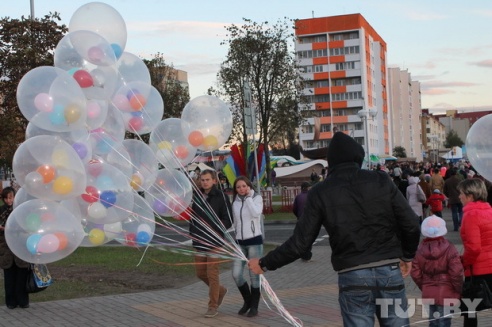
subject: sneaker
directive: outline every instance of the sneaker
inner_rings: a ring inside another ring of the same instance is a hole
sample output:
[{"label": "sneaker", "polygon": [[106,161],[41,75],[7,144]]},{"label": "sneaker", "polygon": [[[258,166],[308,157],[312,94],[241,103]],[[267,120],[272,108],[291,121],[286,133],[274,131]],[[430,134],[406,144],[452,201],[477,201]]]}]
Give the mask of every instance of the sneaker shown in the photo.
[{"label": "sneaker", "polygon": [[220,290],[219,295],[218,301],[218,305],[219,307],[222,303],[224,298],[228,291],[228,289],[224,287]]},{"label": "sneaker", "polygon": [[209,308],[207,312],[205,313],[204,317],[208,318],[212,318],[216,316],[218,313],[217,309]]}]

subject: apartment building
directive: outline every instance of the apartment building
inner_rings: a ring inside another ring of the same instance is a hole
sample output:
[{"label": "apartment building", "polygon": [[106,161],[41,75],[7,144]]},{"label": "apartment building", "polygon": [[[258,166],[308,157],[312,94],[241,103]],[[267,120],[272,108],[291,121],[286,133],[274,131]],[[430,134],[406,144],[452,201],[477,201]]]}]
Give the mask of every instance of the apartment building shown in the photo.
[{"label": "apartment building", "polygon": [[299,129],[299,139],[303,156],[313,158],[328,146],[334,131],[342,131],[351,136],[364,147],[368,155],[390,154],[392,148],[389,124],[387,91],[386,43],[360,13],[345,15],[297,20],[296,25],[296,39],[295,49],[305,86],[303,93],[309,104],[302,109],[306,122]]},{"label": "apartment building", "polygon": [[420,84],[418,81],[412,81],[411,74],[407,71],[397,67],[393,68],[388,68],[388,78],[389,102],[389,115],[391,130],[391,142],[393,147],[400,146],[406,150],[407,157],[414,158],[418,162],[422,161],[425,150],[422,140],[422,131],[421,118],[422,114]]}]

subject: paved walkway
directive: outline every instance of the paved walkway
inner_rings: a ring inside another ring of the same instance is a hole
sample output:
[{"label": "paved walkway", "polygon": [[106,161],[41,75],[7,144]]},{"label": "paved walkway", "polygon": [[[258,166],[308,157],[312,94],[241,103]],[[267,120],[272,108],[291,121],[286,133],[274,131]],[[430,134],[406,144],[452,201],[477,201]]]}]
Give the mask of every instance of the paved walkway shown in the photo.
[{"label": "paved walkway", "polygon": [[[0,308],[0,326],[17,327],[15,326],[58,327],[66,326],[83,327],[91,326],[118,327],[128,326],[135,327],[177,327],[212,326],[216,327],[237,326],[289,326],[288,322],[278,314],[275,308],[269,309],[265,303],[260,303],[259,316],[252,318],[238,316],[237,312],[243,303],[229,271],[222,273],[221,280],[229,289],[217,316],[213,318],[204,318],[208,300],[207,289],[201,281],[182,288],[120,295],[35,303],[31,303],[31,308],[24,310],[20,309],[10,310],[5,307]],[[272,288],[286,309],[294,316],[300,319],[304,326],[342,326],[337,297],[337,276],[330,264],[330,249],[326,240],[313,248],[313,261],[307,263],[299,261],[273,272],[267,272],[266,277]],[[420,298],[420,292],[411,279],[406,278],[407,295],[410,301]],[[492,313],[491,310],[479,313],[479,326],[492,326]],[[421,311],[417,305],[417,312],[411,320],[413,326],[428,326],[428,322],[422,322]],[[447,237],[461,249],[459,233],[450,231]],[[444,217],[448,222],[448,229],[452,230],[449,211],[445,211]],[[463,318],[457,317],[451,326],[462,326]]]}]

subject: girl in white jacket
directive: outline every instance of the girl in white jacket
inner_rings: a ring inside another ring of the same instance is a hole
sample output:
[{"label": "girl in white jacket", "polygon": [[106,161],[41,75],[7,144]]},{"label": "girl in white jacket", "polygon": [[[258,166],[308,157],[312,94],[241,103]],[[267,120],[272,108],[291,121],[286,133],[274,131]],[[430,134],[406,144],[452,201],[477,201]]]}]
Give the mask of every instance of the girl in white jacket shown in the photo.
[{"label": "girl in white jacket", "polygon": [[[233,187],[233,202],[232,206],[236,241],[247,259],[261,257],[263,253],[263,233],[262,225],[263,200],[261,196],[254,191],[252,183],[247,177],[241,176],[236,178]],[[248,312],[247,316],[252,317],[258,315],[258,307],[260,296],[260,277],[248,269],[251,283],[251,289],[244,277],[244,273],[246,262],[241,260],[236,260],[234,263],[232,273],[237,286],[243,297],[244,303],[238,314],[243,315]]]}]

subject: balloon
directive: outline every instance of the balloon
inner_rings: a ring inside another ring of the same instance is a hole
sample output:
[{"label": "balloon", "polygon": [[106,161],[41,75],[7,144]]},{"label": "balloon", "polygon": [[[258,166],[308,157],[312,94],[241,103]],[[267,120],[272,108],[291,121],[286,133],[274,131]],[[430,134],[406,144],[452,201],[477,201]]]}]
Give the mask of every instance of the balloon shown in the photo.
[{"label": "balloon", "polygon": [[204,139],[203,134],[199,131],[191,131],[189,135],[188,136],[188,140],[190,144],[194,147],[198,147],[201,145],[202,145]]},{"label": "balloon", "polygon": [[185,174],[180,171],[173,169],[162,169],[158,171],[156,179],[154,183],[145,193],[145,198],[149,203],[157,214],[168,217],[172,217],[181,213],[191,204],[192,196],[192,187],[191,183]]},{"label": "balloon", "polygon": [[117,198],[116,193],[112,191],[105,191],[100,194],[100,202],[105,206],[103,207],[109,208],[113,206],[116,202]]},{"label": "balloon", "polygon": [[113,107],[109,107],[104,121],[100,127],[94,130],[90,131],[90,141],[93,154],[104,158],[119,144],[124,140],[125,132],[123,117],[121,113]]},{"label": "balloon", "polygon": [[9,247],[15,255],[25,261],[33,263],[50,263],[64,258],[73,252],[79,246],[82,241],[84,236],[84,232],[79,220],[73,215],[71,211],[55,201],[39,199],[33,199],[22,203],[14,209],[6,223],[5,233],[5,237]]},{"label": "balloon", "polygon": [[150,134],[149,145],[156,155],[159,162],[167,168],[180,168],[190,163],[196,155],[196,149],[188,141],[182,131],[182,126],[181,119],[177,118],[169,118],[160,122]]},{"label": "balloon", "polygon": [[56,172],[54,167],[49,165],[42,165],[37,168],[36,171],[37,172],[41,175],[43,179],[43,183],[45,184],[49,183],[55,178],[55,174]]},{"label": "balloon", "polygon": [[154,212],[145,199],[137,193],[133,191],[134,199],[134,204],[132,212],[121,224],[121,229],[126,232],[121,236],[124,238],[116,238],[117,241],[124,245],[134,246],[147,245],[153,237],[155,230],[155,223]]},{"label": "balloon", "polygon": [[474,169],[487,180],[492,181],[492,143],[491,139],[492,133],[492,114],[488,114],[480,118],[473,124],[468,132],[466,139],[466,146],[467,156]]},{"label": "balloon", "polygon": [[158,162],[150,146],[143,142],[131,139],[126,139],[121,143],[129,155],[132,169],[132,173],[130,179],[130,184],[135,191],[142,191],[148,188],[154,182],[158,167]]},{"label": "balloon", "polygon": [[81,88],[85,88],[93,86],[93,79],[89,72],[85,71],[87,70],[80,69],[73,74],[74,79],[75,79]]},{"label": "balloon", "polygon": [[92,186],[87,186],[85,190],[85,193],[81,195],[81,197],[85,202],[92,203],[99,201],[99,194],[97,188],[96,188]]},{"label": "balloon", "polygon": [[17,101],[19,108],[26,119],[35,125],[46,130],[58,132],[64,132],[84,128],[86,119],[86,98],[80,87],[74,79],[65,71],[55,67],[41,66],[31,70],[23,76],[17,87]]},{"label": "balloon", "polygon": [[82,6],[75,11],[70,20],[69,27],[69,32],[72,33],[76,31],[91,31],[100,35],[102,39],[106,40],[113,56],[116,57],[124,51],[127,39],[127,31],[125,22],[119,12],[109,5],[101,2],[91,2]]},{"label": "balloon", "polygon": [[[118,89],[123,86],[131,82],[141,82],[150,85],[151,81],[149,70],[141,58],[133,54],[128,52],[124,52],[120,58],[117,63],[117,68],[120,77]],[[118,109],[126,111],[130,111],[131,109],[128,99],[125,95],[122,95],[126,102],[127,109],[126,110],[116,104],[115,105]],[[116,101],[113,97],[113,103]]]},{"label": "balloon", "polygon": [[[232,115],[228,105],[218,98],[213,96],[203,95],[193,99],[184,107],[181,117],[181,122],[184,136],[185,134],[188,141],[198,145],[198,149],[205,151],[211,151],[217,149],[224,144],[228,139],[232,130]],[[200,138],[197,132],[201,133],[203,137],[203,143],[200,143]]]},{"label": "balloon", "polygon": [[101,245],[104,243],[105,233],[101,229],[93,228],[89,233],[89,241],[94,245]]},{"label": "balloon", "polygon": [[101,203],[100,202],[96,202],[89,205],[87,212],[88,217],[95,221],[102,220],[107,214],[107,210],[105,206]]},{"label": "balloon", "polygon": [[26,191],[25,188],[21,187],[17,192],[14,199],[13,208],[15,208],[19,206],[21,204],[30,200],[35,199],[35,198]]},{"label": "balloon", "polygon": [[73,190],[74,181],[68,176],[58,176],[60,177],[56,178],[53,184],[53,192],[59,195],[64,195],[71,194]]},{"label": "balloon", "polygon": [[[128,83],[122,86],[113,97],[113,104],[122,114],[126,130],[133,133],[141,135],[151,132],[161,120],[164,113],[164,105],[161,94],[152,85],[137,81]],[[130,124],[134,124],[138,123],[139,130],[135,129]],[[123,96],[128,97],[128,104],[123,100]],[[134,119],[136,117],[140,118],[138,120]],[[117,103],[114,101],[117,99]]]}]

